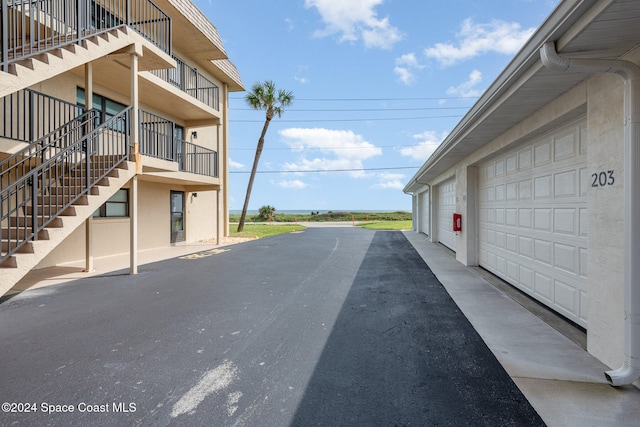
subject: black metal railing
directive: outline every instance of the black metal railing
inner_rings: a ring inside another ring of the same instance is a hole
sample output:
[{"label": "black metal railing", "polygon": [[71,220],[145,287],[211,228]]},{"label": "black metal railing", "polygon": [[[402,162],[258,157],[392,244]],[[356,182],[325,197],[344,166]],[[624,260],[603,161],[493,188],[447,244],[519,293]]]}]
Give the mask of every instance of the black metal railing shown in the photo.
[{"label": "black metal railing", "polygon": [[218,177],[218,153],[213,150],[176,138],[175,123],[168,119],[145,110],[140,109],[139,114],[140,127],[139,136],[139,150],[142,155],[177,162],[180,171],[214,177]]},{"label": "black metal railing", "polygon": [[0,124],[0,138],[5,138],[30,143],[39,139],[86,113],[86,109],[73,103],[67,102],[29,89],[25,89],[3,97],[0,102],[0,113],[2,117]]},{"label": "black metal railing", "polygon": [[54,148],[43,159],[40,152],[33,153],[32,165],[27,173],[18,177],[0,190],[0,222],[2,230],[0,253],[0,263],[21,249],[27,242],[38,239],[39,232],[50,224],[65,210],[94,186],[121,163],[127,160],[130,152],[130,131],[129,127],[131,107],[129,107],[99,126],[92,129],[93,118],[88,116],[80,126],[69,126],[74,132],[82,129],[83,134],[72,144],[60,143],[69,136],[67,132],[60,132],[59,138],[54,138],[46,145]]},{"label": "black metal railing", "polygon": [[62,150],[79,140],[93,129],[101,114],[96,110],[91,110],[86,112],[15,153],[9,157],[0,162],[0,191],[12,185],[39,165],[43,164]]},{"label": "black metal railing", "polygon": [[121,26],[128,26],[167,53],[171,53],[172,34],[171,18],[150,0],[3,0],[0,12],[1,39],[0,54],[2,71],[8,72],[10,63],[28,58],[71,43],[80,43],[86,39]]},{"label": "black metal railing", "polygon": [[178,63],[176,69],[168,69],[152,70],[151,72],[155,75],[196,99],[202,102],[215,110],[219,110],[220,101],[219,96],[219,87],[214,83],[201,74],[194,68],[187,64],[177,56],[173,55],[173,59]]},{"label": "black metal railing", "polygon": [[178,157],[177,161],[181,171],[187,172],[195,174],[209,176],[217,178],[218,176],[218,155],[217,151],[211,150],[186,141],[176,140],[176,142],[181,148],[178,152]]},{"label": "black metal railing", "polygon": [[176,161],[176,148],[174,142],[174,132],[175,126],[174,122],[161,116],[142,109],[139,109],[139,150],[141,154],[152,157],[172,161]]}]

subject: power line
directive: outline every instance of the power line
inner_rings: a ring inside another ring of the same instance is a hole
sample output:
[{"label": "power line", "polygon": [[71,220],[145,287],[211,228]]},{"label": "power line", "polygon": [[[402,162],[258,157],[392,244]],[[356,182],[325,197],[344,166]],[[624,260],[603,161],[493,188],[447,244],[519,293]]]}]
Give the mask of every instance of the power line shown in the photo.
[{"label": "power line", "polygon": [[[364,147],[354,146],[343,146],[339,147],[272,147],[274,148],[265,147],[262,151],[300,151],[323,150],[361,149]],[[376,145],[375,148],[393,148],[414,147],[418,147],[420,144],[412,144],[410,145]],[[255,151],[256,147],[237,147],[239,148],[230,147],[229,150],[232,151]]]},{"label": "power line", "polygon": [[[408,108],[383,108],[353,109],[287,109],[286,111],[287,113],[292,112],[362,112],[385,111],[416,111],[439,110],[468,110],[469,107],[462,106],[464,107],[430,107]],[[235,111],[254,111],[254,109],[248,108],[230,108],[230,110]]]},{"label": "power line", "polygon": [[[281,123],[301,123],[324,122],[350,122],[373,121],[392,121],[415,120],[437,119],[446,118],[459,118],[464,117],[461,115],[447,115],[443,116],[435,116],[413,117],[378,118],[347,119],[325,119],[303,120],[284,120],[278,119],[277,121]],[[263,123],[264,119],[262,120],[229,120],[229,122],[241,123]]]},{"label": "power line", "polygon": [[[313,173],[336,172],[349,172],[372,171],[391,170],[414,169],[419,169],[421,166],[410,166],[406,167],[395,167],[373,168],[365,168],[343,169],[312,170],[291,170],[269,171],[256,171],[257,174],[273,174],[296,173]],[[249,174],[251,171],[229,171],[230,174]]]},{"label": "power line", "polygon": [[[302,101],[325,102],[351,102],[374,101],[413,101],[436,100],[446,100],[469,99],[477,99],[480,97],[467,97],[462,96],[458,97],[426,97],[404,98],[294,98],[294,101]],[[229,100],[244,100],[244,97],[230,97]]]}]

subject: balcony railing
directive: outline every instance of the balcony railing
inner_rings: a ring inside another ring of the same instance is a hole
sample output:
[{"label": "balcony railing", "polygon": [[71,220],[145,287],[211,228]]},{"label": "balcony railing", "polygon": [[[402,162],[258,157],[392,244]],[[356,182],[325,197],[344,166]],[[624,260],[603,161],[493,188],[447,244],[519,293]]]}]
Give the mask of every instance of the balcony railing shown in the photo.
[{"label": "balcony railing", "polygon": [[140,153],[147,156],[170,161],[177,162],[180,171],[213,177],[218,177],[218,153],[213,150],[176,138],[176,127],[174,122],[156,114],[140,109],[139,114],[140,127],[139,138],[139,145]]},{"label": "balcony railing", "polygon": [[72,43],[79,43],[88,38],[121,26],[128,26],[167,53],[171,53],[171,18],[150,0],[3,0],[0,11],[1,43],[0,52],[2,71],[7,72],[12,62],[38,55],[52,49]]},{"label": "balcony railing", "polygon": [[219,111],[219,87],[201,74],[196,69],[191,67],[179,58],[174,55],[173,58],[177,63],[176,69],[168,69],[156,70],[150,71],[155,75],[196,99],[202,102],[215,110]]},{"label": "balcony railing", "polygon": [[3,117],[0,121],[0,137],[30,143],[39,139],[59,128],[64,124],[72,121],[86,112],[85,108],[69,102],[63,101],[29,89],[25,89],[6,96],[0,100],[0,113]]},{"label": "balcony railing", "polygon": [[218,176],[218,152],[194,144],[186,141],[176,140],[178,146],[182,145],[182,149],[178,151],[178,161],[181,171],[187,172],[200,175],[211,176],[217,178]]}]

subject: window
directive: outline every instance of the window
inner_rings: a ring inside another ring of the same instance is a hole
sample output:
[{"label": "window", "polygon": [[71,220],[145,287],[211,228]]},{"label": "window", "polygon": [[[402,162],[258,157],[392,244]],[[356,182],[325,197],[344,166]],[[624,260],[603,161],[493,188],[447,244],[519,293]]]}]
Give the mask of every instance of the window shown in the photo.
[{"label": "window", "polygon": [[93,216],[94,218],[113,217],[128,217],[129,214],[128,210],[129,206],[128,202],[129,198],[128,193],[128,189],[119,189],[110,199],[94,212]]},{"label": "window", "polygon": [[[100,122],[103,123],[108,119],[116,115],[126,108],[128,106],[117,102],[98,94],[94,93],[92,104],[93,108],[100,111]],[[77,103],[85,108],[86,106],[85,89],[78,87],[77,90]]]}]

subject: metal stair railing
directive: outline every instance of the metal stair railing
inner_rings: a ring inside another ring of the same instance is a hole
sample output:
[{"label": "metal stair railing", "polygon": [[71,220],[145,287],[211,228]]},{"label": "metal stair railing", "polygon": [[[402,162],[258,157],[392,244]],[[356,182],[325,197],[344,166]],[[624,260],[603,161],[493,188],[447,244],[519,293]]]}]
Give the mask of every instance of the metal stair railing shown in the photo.
[{"label": "metal stair railing", "polygon": [[41,138],[32,143],[0,162],[0,191],[9,186],[27,174],[33,169],[55,155],[56,153],[82,138],[86,134],[91,131],[92,127],[97,123],[100,117],[100,112],[97,110],[89,110]]},{"label": "metal stair railing", "polygon": [[24,89],[5,96],[0,101],[0,113],[3,117],[0,121],[0,137],[23,142],[32,143],[75,119],[86,112],[85,108],[76,104],[58,99],[48,95],[40,93],[30,89]]},{"label": "metal stair railing", "polygon": [[[59,139],[54,139],[49,144],[55,147],[53,153],[24,175],[16,179],[0,191],[0,222],[3,233],[1,240],[8,243],[0,248],[0,263],[19,251],[27,242],[38,239],[38,234],[81,197],[89,193],[91,188],[127,159],[131,151],[130,134],[130,120],[131,106],[124,110],[104,123],[90,130],[71,144],[58,148]],[[85,126],[90,127],[90,120],[85,120]]]},{"label": "metal stair railing", "polygon": [[2,71],[8,72],[11,63],[39,55],[51,50],[73,43],[80,44],[87,39],[122,26],[130,27],[168,54],[171,54],[171,43],[172,37],[171,18],[150,0],[4,0],[0,9],[0,66]]}]

